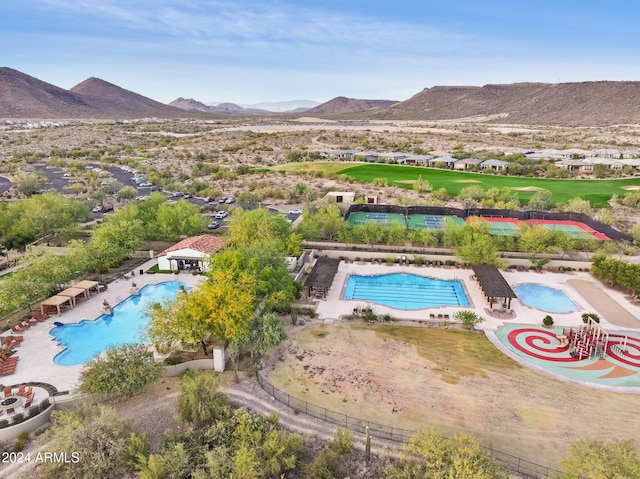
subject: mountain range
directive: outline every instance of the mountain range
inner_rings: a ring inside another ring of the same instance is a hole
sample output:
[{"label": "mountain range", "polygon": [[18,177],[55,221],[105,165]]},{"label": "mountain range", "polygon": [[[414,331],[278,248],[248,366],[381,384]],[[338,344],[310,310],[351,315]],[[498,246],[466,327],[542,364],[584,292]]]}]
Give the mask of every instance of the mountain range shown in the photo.
[{"label": "mountain range", "polygon": [[[351,120],[419,120],[423,121],[473,119],[506,123],[588,125],[640,124],[640,81],[599,81],[571,83],[523,83],[476,86],[438,86],[427,88],[406,100],[398,102],[387,100],[361,100],[338,97],[305,111],[304,115]],[[196,100],[180,98],[166,105],[97,78],[89,78],[68,91],[8,67],[0,67],[0,118],[11,119],[144,118],[151,117],[171,118],[200,116],[213,117],[252,115],[277,116],[292,115],[297,112],[276,113],[258,108],[247,108],[231,103],[208,105]]]}]

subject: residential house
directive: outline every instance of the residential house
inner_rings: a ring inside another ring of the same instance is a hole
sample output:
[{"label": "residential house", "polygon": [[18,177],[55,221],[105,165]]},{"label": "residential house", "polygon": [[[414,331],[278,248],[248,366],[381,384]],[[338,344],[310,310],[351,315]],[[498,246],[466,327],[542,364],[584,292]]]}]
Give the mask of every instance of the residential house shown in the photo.
[{"label": "residential house", "polygon": [[491,160],[486,160],[480,163],[480,168],[484,170],[491,169],[500,171],[501,170],[507,170],[509,163],[505,161],[494,159],[489,159]]},{"label": "residential house", "polygon": [[453,164],[453,168],[457,170],[467,170],[476,167],[481,164],[484,160],[473,158],[466,158],[458,160]]}]

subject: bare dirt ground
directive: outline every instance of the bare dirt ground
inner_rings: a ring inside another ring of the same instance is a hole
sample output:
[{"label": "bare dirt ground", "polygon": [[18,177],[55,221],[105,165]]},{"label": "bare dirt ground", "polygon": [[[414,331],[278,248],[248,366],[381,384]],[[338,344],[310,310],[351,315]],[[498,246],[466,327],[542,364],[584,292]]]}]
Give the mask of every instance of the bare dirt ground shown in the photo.
[{"label": "bare dirt ground", "polygon": [[609,440],[639,438],[635,423],[638,396],[607,392],[561,382],[520,366],[506,358],[481,358],[488,353],[468,352],[474,359],[463,365],[457,364],[467,353],[454,350],[455,346],[448,346],[450,353],[438,349],[438,357],[432,356],[428,344],[430,328],[415,328],[416,340],[407,339],[406,333],[397,339],[375,330],[381,326],[360,327],[349,324],[313,325],[292,333],[290,340],[282,344],[269,371],[269,381],[294,396],[335,411],[391,426],[413,430],[428,426],[435,427],[446,434],[464,431],[476,435],[483,444],[536,463],[558,469],[560,460],[566,453],[569,444],[583,438]]}]

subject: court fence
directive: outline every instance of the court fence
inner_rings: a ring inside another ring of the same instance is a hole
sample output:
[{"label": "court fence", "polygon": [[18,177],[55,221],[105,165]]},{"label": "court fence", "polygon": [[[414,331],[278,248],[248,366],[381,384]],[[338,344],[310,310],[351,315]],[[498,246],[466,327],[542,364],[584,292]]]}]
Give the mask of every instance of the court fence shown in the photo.
[{"label": "court fence", "polygon": [[542,220],[565,221],[573,221],[583,223],[595,231],[603,234],[615,241],[625,240],[632,241],[631,237],[582,213],[566,212],[552,212],[532,210],[524,211],[497,209],[489,209],[481,208],[465,209],[446,207],[407,206],[376,204],[355,204],[350,206],[345,215],[346,222],[352,212],[380,213],[388,214],[393,213],[403,215],[407,217],[414,215],[455,216],[461,218],[476,216],[490,218],[511,218],[523,221],[538,219]]},{"label": "court fence", "polygon": [[[354,417],[327,409],[304,400],[294,397],[272,385],[260,370],[256,375],[257,381],[261,388],[274,399],[294,410],[295,413],[303,413],[326,422],[364,434],[368,427],[370,436],[381,439],[401,443],[407,443],[417,431],[398,428]],[[510,471],[522,477],[534,479],[543,479],[561,476],[561,471],[519,457],[481,444],[481,449],[492,459],[500,462]]]}]

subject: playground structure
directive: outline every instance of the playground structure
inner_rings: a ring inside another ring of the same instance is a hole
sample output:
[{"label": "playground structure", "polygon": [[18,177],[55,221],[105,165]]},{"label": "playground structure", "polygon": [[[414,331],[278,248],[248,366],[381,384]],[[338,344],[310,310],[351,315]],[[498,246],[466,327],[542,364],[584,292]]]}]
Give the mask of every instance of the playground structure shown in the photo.
[{"label": "playground structure", "polygon": [[570,356],[581,360],[595,356],[604,359],[606,352],[609,336],[592,318],[589,318],[587,323],[575,329],[573,327],[569,328],[563,328],[562,335],[557,336],[561,346],[568,346]]},{"label": "playground structure", "polygon": [[600,359],[604,359],[610,347],[614,347],[618,349],[617,353],[624,353],[627,343],[627,336],[621,346],[617,340],[614,345],[609,343],[609,333],[603,330],[598,323],[591,318],[589,318],[587,323],[577,328],[563,328],[562,335],[557,336],[561,346],[567,346],[570,356],[579,360],[595,357]]}]

